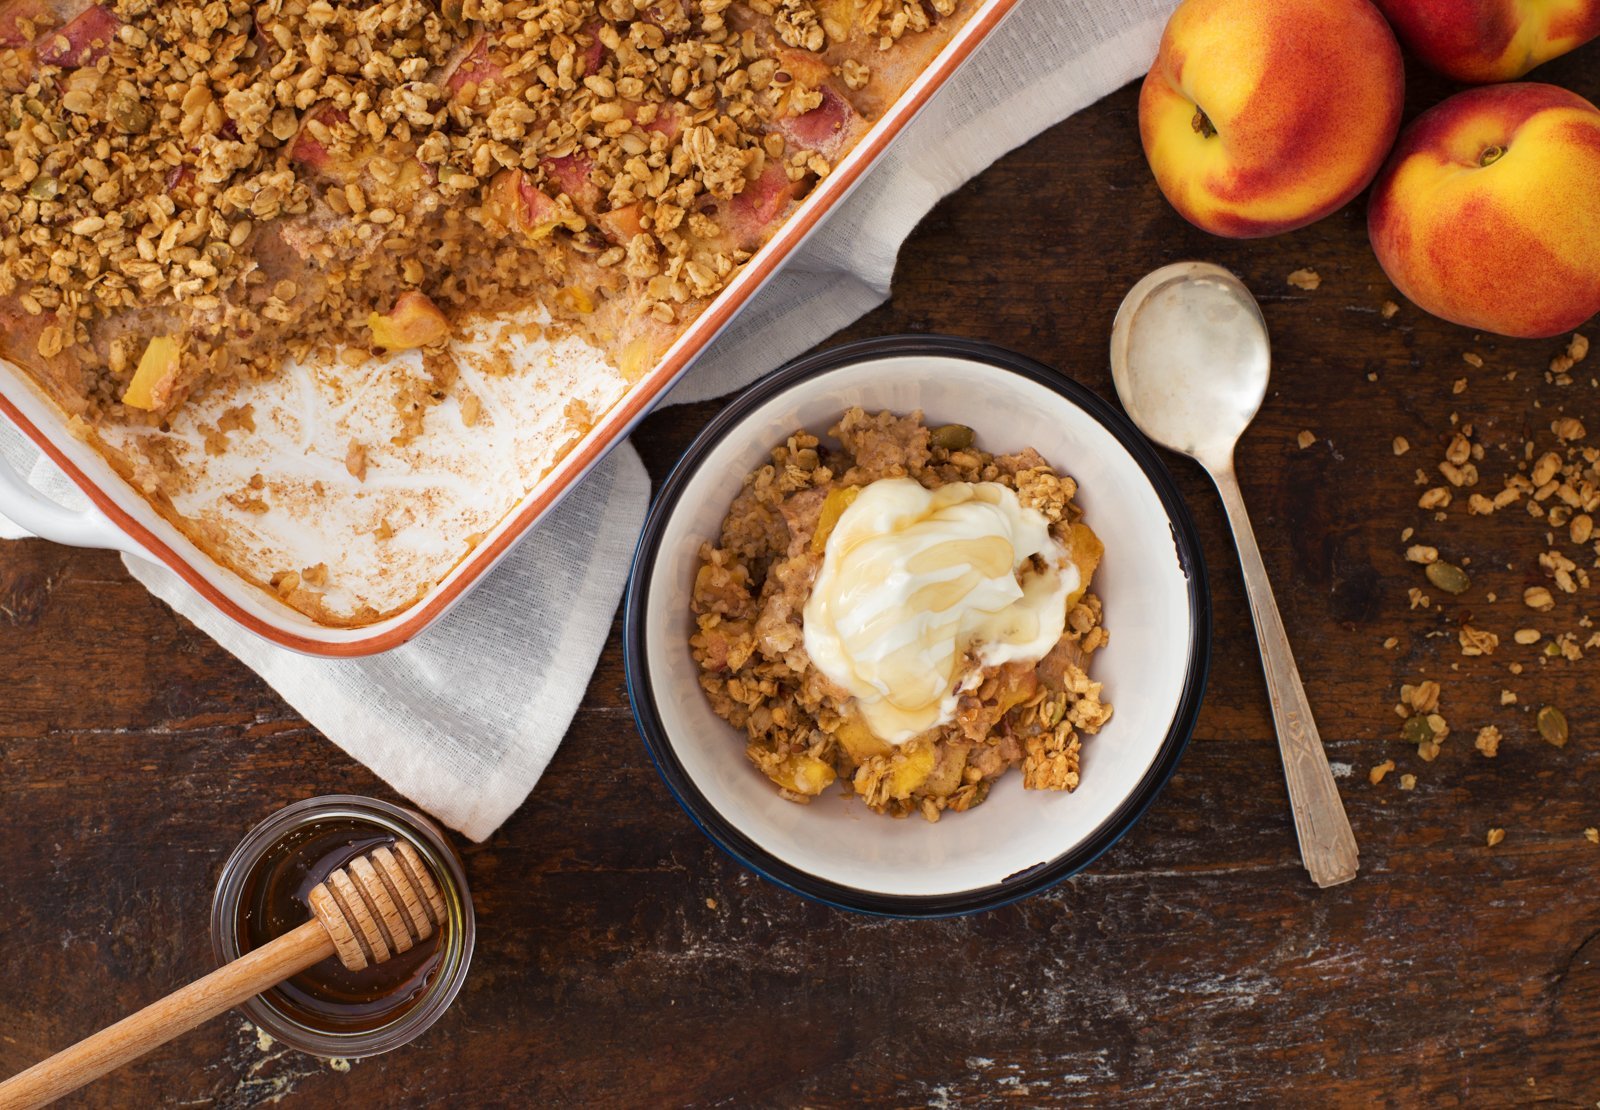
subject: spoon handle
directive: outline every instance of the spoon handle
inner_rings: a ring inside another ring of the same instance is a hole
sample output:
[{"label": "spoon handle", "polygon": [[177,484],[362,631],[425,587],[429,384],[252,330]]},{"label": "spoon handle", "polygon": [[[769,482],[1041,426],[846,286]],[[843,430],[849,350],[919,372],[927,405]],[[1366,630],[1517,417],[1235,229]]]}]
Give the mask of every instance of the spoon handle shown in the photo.
[{"label": "spoon handle", "polygon": [[1230,459],[1227,466],[1214,469],[1211,474],[1223,501],[1240,557],[1242,574],[1257,635],[1302,859],[1312,879],[1321,888],[1353,880],[1358,870],[1358,849],[1312,714]]}]

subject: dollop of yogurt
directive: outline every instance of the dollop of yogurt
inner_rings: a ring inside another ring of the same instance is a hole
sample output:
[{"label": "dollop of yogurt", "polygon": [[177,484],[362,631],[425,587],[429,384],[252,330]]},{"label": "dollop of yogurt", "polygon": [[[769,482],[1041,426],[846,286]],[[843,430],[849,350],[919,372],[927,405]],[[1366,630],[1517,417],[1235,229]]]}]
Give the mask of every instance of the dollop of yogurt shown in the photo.
[{"label": "dollop of yogurt", "polygon": [[959,673],[970,654],[981,668],[1042,658],[1059,640],[1065,627],[1065,598],[1079,585],[1079,573],[1067,549],[1050,535],[1044,515],[1021,505],[1014,491],[997,483],[954,483],[931,491],[909,478],[879,480],[866,485],[840,516],[825,544],[823,560],[803,613],[805,651],[823,674],[852,695],[867,726],[882,740],[897,745],[953,719],[963,685],[977,678]]}]

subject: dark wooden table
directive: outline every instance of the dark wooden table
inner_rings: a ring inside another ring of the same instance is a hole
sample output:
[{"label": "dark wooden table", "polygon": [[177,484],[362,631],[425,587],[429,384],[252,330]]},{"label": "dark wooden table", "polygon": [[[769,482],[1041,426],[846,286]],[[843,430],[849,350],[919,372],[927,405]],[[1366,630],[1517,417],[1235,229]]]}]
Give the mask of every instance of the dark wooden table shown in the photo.
[{"label": "dark wooden table", "polygon": [[[1367,248],[1361,202],[1304,231],[1259,243],[1213,240],[1177,218],[1155,189],[1135,136],[1136,89],[1127,87],[1014,153],[939,206],[903,249],[892,302],[837,338],[934,330],[993,340],[1060,367],[1109,397],[1107,333],[1122,292],[1149,268],[1186,257],[1210,258],[1239,271],[1261,298],[1277,353],[1273,392],[1239,452],[1240,477],[1363,855],[1357,882],[1318,892],[1300,867],[1247,608],[1217,499],[1196,467],[1170,460],[1202,530],[1215,598],[1215,655],[1206,706],[1181,769],[1141,823],[1087,872],[1043,895],[981,916],[931,923],[870,920],[812,904],[747,874],[708,843],[671,800],[634,733],[615,633],[569,735],[531,800],[485,845],[463,844],[481,921],[476,965],[454,1009],[414,1047],[340,1071],[278,1046],[264,1052],[239,1016],[223,1017],[83,1093],[79,1105],[296,1105],[1130,1103],[1280,1102],[1595,1106],[1600,1099],[1600,851],[1581,831],[1600,824],[1600,659],[1550,662],[1510,639],[1514,628],[1576,629],[1589,601],[1582,593],[1542,619],[1521,608],[1544,532],[1522,509],[1438,523],[1416,508],[1415,471],[1441,459],[1452,413],[1476,425],[1491,493],[1511,448],[1565,410],[1600,432],[1600,353],[1564,388],[1543,373],[1561,344],[1480,338],[1405,306],[1389,321],[1379,311],[1393,293]],[[246,828],[286,802],[330,791],[390,793],[286,707],[263,682],[131,581],[113,556],[30,542],[0,547],[0,1074],[16,1070],[210,968],[207,909],[220,864]],[[1452,734],[1431,764],[1398,739],[1397,687],[1425,676],[1441,680]],[[1406,590],[1425,583],[1400,541],[1406,526],[1451,555],[1472,556],[1473,590],[1412,611]],[[635,439],[658,478],[718,404],[657,413]],[[1600,98],[1600,44],[1540,70],[1542,78]],[[1562,750],[1540,741],[1528,710],[1548,701],[1565,708],[1574,739]],[[1455,630],[1465,618],[1502,636],[1494,656],[1463,658]],[[1475,730],[1492,722],[1506,737],[1493,761],[1473,750]],[[1412,113],[1443,96],[1443,82],[1412,77]],[[1307,266],[1323,278],[1315,292],[1290,287],[1285,276]],[[1367,769],[1392,757],[1398,770],[1374,786]]]}]

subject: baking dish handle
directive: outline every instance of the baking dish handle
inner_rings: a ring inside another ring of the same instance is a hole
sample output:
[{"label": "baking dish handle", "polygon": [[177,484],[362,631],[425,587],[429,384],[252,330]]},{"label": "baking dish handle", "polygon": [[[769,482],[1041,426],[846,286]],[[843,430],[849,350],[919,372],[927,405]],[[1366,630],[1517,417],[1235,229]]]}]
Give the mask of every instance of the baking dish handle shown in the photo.
[{"label": "baking dish handle", "polygon": [[4,459],[0,459],[0,516],[39,538],[70,546],[116,550],[146,558],[144,550],[96,509],[72,510],[59,505],[29,485]]}]

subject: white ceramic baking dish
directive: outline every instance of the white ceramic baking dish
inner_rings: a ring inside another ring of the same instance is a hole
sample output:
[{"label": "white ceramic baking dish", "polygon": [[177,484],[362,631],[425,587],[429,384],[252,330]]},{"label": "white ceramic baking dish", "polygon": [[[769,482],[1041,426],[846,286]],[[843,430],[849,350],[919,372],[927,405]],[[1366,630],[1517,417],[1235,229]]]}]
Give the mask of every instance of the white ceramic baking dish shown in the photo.
[{"label": "white ceramic baking dish", "polygon": [[[1020,0],[985,0],[927,68],[670,349],[657,366],[625,390],[573,447],[514,500],[502,488],[493,520],[467,552],[425,592],[388,618],[358,627],[339,627],[318,623],[212,559],[166,519],[93,448],[71,435],[66,418],[19,368],[0,359],[0,411],[65,472],[92,502],[84,512],[68,511],[40,497],[0,460],[0,515],[43,538],[76,546],[116,549],[165,564],[211,605],[250,631],[280,645],[309,654],[338,657],[374,654],[401,645],[444,614],[613,447],[619,444],[877,160],[927,102]],[[289,443],[283,457],[304,455]]]}]

